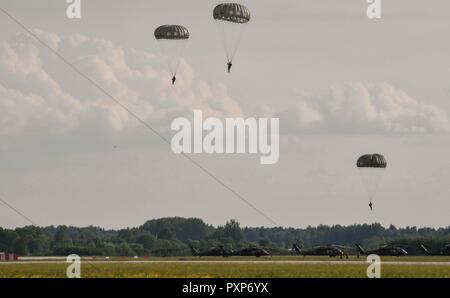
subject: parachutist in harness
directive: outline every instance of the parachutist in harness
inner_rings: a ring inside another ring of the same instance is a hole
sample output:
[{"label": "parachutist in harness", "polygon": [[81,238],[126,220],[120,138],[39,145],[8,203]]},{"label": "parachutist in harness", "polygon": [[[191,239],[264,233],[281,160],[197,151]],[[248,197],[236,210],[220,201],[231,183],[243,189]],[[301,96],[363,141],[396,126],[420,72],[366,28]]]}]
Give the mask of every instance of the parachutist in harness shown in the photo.
[{"label": "parachutist in harness", "polygon": [[218,26],[222,38],[224,49],[226,53],[227,63],[227,70],[229,74],[231,71],[233,58],[235,55],[243,35],[247,23],[249,23],[251,19],[251,13],[249,9],[243,5],[235,3],[223,3],[216,6],[213,11],[213,18]]},{"label": "parachutist in harness", "polygon": [[162,25],[155,29],[154,34],[155,39],[157,40],[161,47],[161,52],[167,54],[168,58],[168,71],[172,75],[171,82],[173,86],[176,81],[177,70],[179,65],[179,59],[183,52],[185,46],[190,36],[189,32],[187,28],[181,25]]},{"label": "parachutist in harness", "polygon": [[369,199],[369,206],[371,211],[373,211],[373,204],[372,202],[375,195],[376,190],[381,179],[383,173],[387,167],[387,163],[385,158],[382,154],[376,153],[371,154],[366,154],[359,157],[357,161],[356,165],[360,172],[362,180],[365,185]]}]

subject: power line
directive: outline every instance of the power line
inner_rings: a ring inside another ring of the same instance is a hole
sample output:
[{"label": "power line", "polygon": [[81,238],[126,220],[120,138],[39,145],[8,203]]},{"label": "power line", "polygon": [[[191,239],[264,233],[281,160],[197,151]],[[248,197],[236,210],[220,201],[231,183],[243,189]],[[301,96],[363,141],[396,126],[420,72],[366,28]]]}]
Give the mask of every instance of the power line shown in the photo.
[{"label": "power line", "polygon": [[1,202],[12,210],[19,215],[25,219],[33,225],[37,225],[32,220],[21,212],[16,208],[7,202],[1,197],[0,198],[0,202]]}]

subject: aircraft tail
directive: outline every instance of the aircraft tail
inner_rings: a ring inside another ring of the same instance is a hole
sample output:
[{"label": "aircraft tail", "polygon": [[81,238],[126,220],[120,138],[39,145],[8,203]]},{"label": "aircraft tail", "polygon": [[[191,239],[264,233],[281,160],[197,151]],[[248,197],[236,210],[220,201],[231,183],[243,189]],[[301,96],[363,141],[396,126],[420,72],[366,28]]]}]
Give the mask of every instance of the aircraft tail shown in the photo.
[{"label": "aircraft tail", "polygon": [[293,247],[297,254],[301,255],[302,253],[302,251],[298,244],[293,244]]},{"label": "aircraft tail", "polygon": [[430,253],[426,247],[421,243],[418,243],[418,245],[423,254],[427,255],[431,254]]},{"label": "aircraft tail", "polygon": [[190,246],[190,250],[191,249],[193,255],[195,256],[199,256],[199,251],[192,246]]},{"label": "aircraft tail", "polygon": [[359,254],[363,255],[367,254],[366,253],[362,247],[360,246],[362,245],[356,244],[355,245]]}]

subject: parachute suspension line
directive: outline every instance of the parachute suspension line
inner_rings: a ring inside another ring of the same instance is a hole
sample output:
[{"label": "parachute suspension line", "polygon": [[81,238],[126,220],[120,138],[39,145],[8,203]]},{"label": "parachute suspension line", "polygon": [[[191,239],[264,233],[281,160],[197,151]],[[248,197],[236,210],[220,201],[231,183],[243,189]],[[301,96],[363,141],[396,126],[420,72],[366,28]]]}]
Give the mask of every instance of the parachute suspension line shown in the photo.
[{"label": "parachute suspension line", "polygon": [[219,23],[224,21],[216,20],[215,21],[216,27],[217,27],[220,33],[221,37],[220,37],[222,44],[223,47],[226,54],[227,59],[227,63],[231,62],[232,58],[230,56],[229,51],[227,46],[226,35],[224,27],[224,24]]},{"label": "parachute suspension line", "polygon": [[236,46],[235,46],[234,50],[231,55],[231,60],[233,60],[236,53],[238,49],[243,37],[248,25],[248,23],[244,23],[246,24],[242,24],[243,28],[244,29],[240,30],[238,39],[237,40]]},{"label": "parachute suspension line", "polygon": [[[216,20],[216,25],[220,33],[223,47],[226,53],[227,58],[227,62],[232,62],[241,43],[243,37],[249,23],[241,24],[229,24],[224,22],[220,20]],[[225,31],[225,26],[240,26],[232,29],[238,31],[237,36],[227,36],[226,29]],[[233,37],[237,37],[234,41]],[[232,40],[226,40],[230,38]]]},{"label": "parachute suspension line", "polygon": [[188,40],[186,40],[183,44],[179,54],[178,57],[174,58],[176,59],[176,63],[173,71],[172,72],[172,76],[176,76],[180,63],[181,63],[182,55],[184,52],[188,42]]},{"label": "parachute suspension line", "polygon": [[172,66],[168,58],[166,56],[165,58],[166,64],[168,68],[168,69],[170,72],[173,78],[174,75],[175,77],[175,73],[173,69],[172,70]]},{"label": "parachute suspension line", "polygon": [[369,206],[372,206],[374,201],[375,196],[379,185],[382,179],[384,168],[380,167],[379,168],[371,167],[359,167],[359,173],[363,183],[366,189],[369,200]]},{"label": "parachute suspension line", "polygon": [[[170,61],[170,56],[169,58],[166,52],[165,54],[165,49],[162,43],[167,41],[159,41],[158,44],[159,49],[161,58],[164,60],[167,67],[172,77],[176,76],[176,70],[173,69],[173,66]],[[176,57],[175,59],[177,59]]]}]

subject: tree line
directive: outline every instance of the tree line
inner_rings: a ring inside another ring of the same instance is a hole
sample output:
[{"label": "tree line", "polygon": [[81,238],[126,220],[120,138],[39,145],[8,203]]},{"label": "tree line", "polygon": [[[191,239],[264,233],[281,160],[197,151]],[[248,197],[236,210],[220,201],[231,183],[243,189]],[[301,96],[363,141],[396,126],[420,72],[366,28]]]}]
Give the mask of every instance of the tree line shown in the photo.
[{"label": "tree line", "polygon": [[412,227],[398,228],[394,226],[384,227],[380,224],[362,224],[345,226],[337,225],[330,226],[322,225],[316,227],[294,228],[241,227],[237,221],[231,220],[222,226],[214,227],[197,218],[187,218],[173,217],[150,220],[138,227],[115,230],[109,230],[91,226],[87,227],[57,226],[42,227],[28,226],[12,229],[6,229],[0,228],[0,252],[14,252],[22,256],[66,256],[73,253],[86,256],[185,256],[191,254],[190,249],[191,245],[201,250],[205,250],[215,246],[221,245],[235,249],[250,246],[258,246],[270,249],[273,254],[286,254],[295,242],[307,247],[335,244],[353,247],[355,243],[359,243],[366,247],[375,247],[386,244],[404,245],[410,254],[420,254],[416,243],[421,242],[431,249],[438,249],[450,243],[450,226],[446,228],[422,228]]}]

